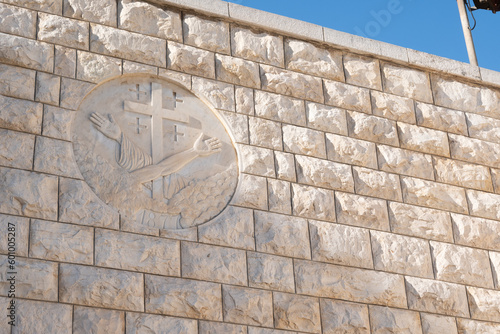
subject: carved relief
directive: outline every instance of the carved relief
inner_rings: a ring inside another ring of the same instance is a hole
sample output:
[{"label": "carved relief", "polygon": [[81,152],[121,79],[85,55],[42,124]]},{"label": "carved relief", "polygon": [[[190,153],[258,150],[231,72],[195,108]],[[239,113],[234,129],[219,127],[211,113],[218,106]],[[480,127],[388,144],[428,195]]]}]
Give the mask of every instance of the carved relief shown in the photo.
[{"label": "carved relief", "polygon": [[213,218],[223,210],[233,195],[237,182],[237,169],[236,154],[229,136],[224,127],[212,110],[189,91],[168,81],[152,76],[142,75],[138,76],[123,76],[100,85],[85,98],[78,111],[73,124],[73,144],[75,157],[83,177],[95,193],[105,202],[119,211],[123,220],[161,229],[174,229],[187,228],[201,224]]}]

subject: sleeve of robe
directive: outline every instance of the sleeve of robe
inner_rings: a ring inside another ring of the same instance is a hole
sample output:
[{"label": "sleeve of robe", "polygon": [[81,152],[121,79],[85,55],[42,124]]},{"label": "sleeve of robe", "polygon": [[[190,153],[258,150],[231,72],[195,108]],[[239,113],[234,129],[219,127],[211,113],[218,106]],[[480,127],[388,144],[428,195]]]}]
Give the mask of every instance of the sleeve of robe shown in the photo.
[{"label": "sleeve of robe", "polygon": [[121,143],[119,152],[118,163],[121,167],[126,169],[127,171],[132,172],[138,169],[142,168],[146,166],[152,165],[153,161],[151,156],[143,151],[136,145],[131,141],[122,133]]}]

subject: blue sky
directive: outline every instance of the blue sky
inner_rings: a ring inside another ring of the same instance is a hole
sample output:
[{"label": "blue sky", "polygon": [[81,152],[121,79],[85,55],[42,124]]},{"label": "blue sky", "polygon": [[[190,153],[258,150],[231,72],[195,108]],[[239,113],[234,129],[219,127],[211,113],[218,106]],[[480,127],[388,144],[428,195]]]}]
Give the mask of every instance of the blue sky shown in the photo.
[{"label": "blue sky", "polygon": [[[364,0],[358,1],[348,0],[227,0],[227,1],[298,19],[334,29],[394,44],[461,61],[468,62],[468,58],[458,11],[456,0]],[[477,21],[477,25],[473,32],[479,66],[500,71],[500,13],[494,14],[490,11],[478,10],[474,12]]]}]

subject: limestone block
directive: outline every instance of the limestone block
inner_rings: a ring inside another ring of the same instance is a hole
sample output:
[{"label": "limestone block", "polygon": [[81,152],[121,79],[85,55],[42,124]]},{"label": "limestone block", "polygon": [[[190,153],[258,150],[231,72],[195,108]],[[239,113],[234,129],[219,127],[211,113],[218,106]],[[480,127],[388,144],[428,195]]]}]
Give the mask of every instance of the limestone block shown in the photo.
[{"label": "limestone block", "polygon": [[80,80],[98,83],[112,77],[121,75],[122,71],[122,61],[118,59],[86,52],[78,51],[77,62],[77,79]]},{"label": "limestone block", "polygon": [[261,80],[262,84],[262,89],[270,91],[275,93],[293,96],[297,98],[304,99],[316,102],[323,103],[324,101],[323,88],[321,79],[307,75],[289,71],[266,65],[260,65]]},{"label": "limestone block", "polygon": [[347,122],[350,136],[357,138],[379,143],[395,146],[399,146],[398,135],[396,127],[396,122],[375,116],[367,115],[363,113],[349,111],[347,114]]},{"label": "limestone block", "polygon": [[453,186],[446,185],[429,181],[407,177],[401,177],[401,181],[404,202],[408,204],[413,204],[438,209],[460,213],[468,213],[468,208],[464,189]]},{"label": "limestone block", "polygon": [[127,323],[126,321],[127,334],[137,334],[146,333],[150,331],[153,333],[173,333],[186,334],[197,333],[198,328],[198,324],[196,320],[185,319],[181,318],[175,318],[166,316],[154,315],[139,313],[127,313]]},{"label": "limestone block", "polygon": [[229,322],[252,325],[258,326],[273,327],[273,298],[271,292],[253,289],[239,287],[223,286],[222,294],[223,296],[223,306],[224,320]]},{"label": "limestone block", "polygon": [[[131,61],[127,61],[125,60],[122,65],[123,69],[123,74],[136,73],[149,73],[154,75],[158,74],[158,68],[154,66],[146,65],[139,63]],[[172,72],[175,73],[177,72],[169,71],[168,74],[165,72],[169,70],[167,70],[161,69],[165,71],[158,75],[162,75],[169,76]],[[189,83],[188,87],[190,87],[191,80],[189,78]]]},{"label": "limestone block", "polygon": [[500,253],[496,252],[492,252],[490,251],[489,253],[490,257],[490,261],[492,268],[493,276],[495,283],[496,288],[500,291]]},{"label": "limestone block", "polygon": [[291,39],[287,39],[285,42],[285,52],[286,66],[288,69],[308,74],[327,78],[338,81],[344,81],[344,73],[342,63],[342,52],[340,51],[318,47],[310,43]]},{"label": "limestone block", "polygon": [[201,321],[199,323],[199,334],[216,334],[220,333],[235,334],[247,334],[247,327],[245,326],[221,323]]},{"label": "limestone block", "polygon": [[461,285],[442,282],[430,279],[423,279],[412,277],[405,277],[409,308],[413,310],[450,315],[454,316],[469,317],[469,311],[465,287]]},{"label": "limestone block", "polygon": [[429,103],[433,103],[432,93],[428,74],[418,70],[402,67],[395,65],[384,63],[382,66],[382,71],[383,85],[386,92],[397,95],[402,96]]},{"label": "limestone block", "polygon": [[[196,227],[192,227],[190,228],[174,230],[170,230],[160,229],[159,232],[160,237],[179,240],[194,241],[198,241],[197,229]],[[157,235],[156,233],[155,236]]]},{"label": "limestone block", "polygon": [[445,333],[454,334],[458,334],[457,323],[454,317],[439,316],[439,315],[421,313],[421,322],[423,334],[440,334]]},{"label": "limestone block", "polygon": [[304,101],[303,101],[280,95],[276,94],[259,91],[255,91],[255,111],[256,115],[265,118],[272,120],[299,125],[306,125]]},{"label": "limestone block", "polygon": [[382,90],[382,86],[379,60],[352,54],[348,54],[344,56],[343,62],[345,70],[346,82],[353,85],[360,86],[377,90]]},{"label": "limestone block", "polygon": [[260,62],[271,65],[283,67],[284,65],[284,60],[283,37],[271,35],[264,33],[255,33],[247,29],[236,27],[232,27],[231,32],[231,52],[233,56],[239,57],[253,61]]},{"label": "limestone block", "polygon": [[368,311],[368,307],[365,305],[326,299],[320,299],[321,310],[323,331],[324,334],[338,334],[342,333],[349,334],[370,334],[370,325]]},{"label": "limestone block", "polygon": [[35,39],[36,37],[36,12],[26,9],[5,4],[0,4],[0,32],[17,35],[24,37]]},{"label": "limestone block", "polygon": [[398,123],[399,134],[400,136],[401,147],[408,149],[426,153],[450,157],[450,152],[447,133],[438,131],[404,123]]},{"label": "limestone block", "polygon": [[27,333],[38,334],[47,333],[70,334],[72,333],[72,315],[73,309],[71,305],[67,305],[56,303],[50,303],[37,301],[21,300],[16,300],[16,304],[18,307],[16,317],[18,321],[15,327],[12,327],[12,334],[22,334]]},{"label": "limestone block", "polygon": [[297,177],[299,183],[302,183],[315,186],[350,192],[354,192],[354,183],[351,166],[337,163],[325,160],[298,155],[296,155]]},{"label": "limestone block", "polygon": [[465,114],[462,112],[444,108],[429,104],[417,102],[415,111],[418,125],[430,128],[453,133],[468,136]]},{"label": "limestone block", "polygon": [[274,158],[273,151],[268,149],[245,145],[238,145],[238,148],[242,157],[244,157],[241,162],[241,171],[245,173],[256,174],[256,175],[265,176],[275,177]]},{"label": "limestone block", "polygon": [[0,192],[2,195],[0,198],[0,212],[10,214],[26,216],[38,218],[56,220],[57,218],[57,194],[58,182],[57,177],[25,171],[0,167]]},{"label": "limestone block", "polygon": [[312,260],[356,267],[369,268],[373,268],[372,254],[370,247],[370,236],[368,230],[359,228],[317,221],[310,221],[309,224],[312,252]]},{"label": "limestone block", "polygon": [[380,116],[386,118],[396,121],[400,121],[412,124],[416,123],[414,106],[414,102],[410,99],[397,96],[376,91],[372,91],[371,94],[372,111],[374,115]]},{"label": "limestone block", "polygon": [[183,277],[206,280],[237,285],[246,285],[247,280],[246,259],[246,251],[233,249],[186,242],[182,242],[181,248],[182,272]]},{"label": "limestone block", "polygon": [[248,272],[249,286],[255,288],[276,290],[293,293],[295,290],[294,280],[293,263],[291,258],[282,257],[253,252],[248,252]]},{"label": "limestone block", "polygon": [[71,79],[62,77],[61,82],[60,106],[69,109],[73,110],[77,110],[80,104],[83,99],[95,86],[95,84],[90,83]]},{"label": "limestone block", "polygon": [[371,236],[375,269],[385,271],[427,278],[434,278],[430,250],[428,242],[423,240],[384,232],[372,231]]},{"label": "limestone block", "polygon": [[371,333],[375,334],[392,333],[422,334],[420,318],[418,312],[403,310],[377,306],[369,306],[370,317],[371,321]]},{"label": "limestone block", "polygon": [[35,95],[35,79],[36,71],[31,70],[7,65],[3,64],[0,64],[0,94],[28,100],[33,100]]},{"label": "limestone block", "polygon": [[180,242],[161,238],[157,238],[106,230],[97,229],[95,233],[95,264],[98,266],[156,274],[168,276],[180,276]]},{"label": "limestone block", "polygon": [[55,63],[54,72],[55,74],[72,78],[75,77],[76,71],[76,49],[67,48],[62,46],[55,45]]},{"label": "limestone block", "polygon": [[494,119],[489,117],[485,117],[480,115],[471,114],[467,113],[467,122],[469,134],[471,137],[479,139],[493,142],[498,143],[500,142],[500,136],[497,132],[498,127],[500,127],[500,120]]},{"label": "limestone block", "polygon": [[[51,262],[35,260],[27,258],[15,258],[15,291],[14,293],[16,298],[23,298],[44,300],[51,301],[58,301],[58,264]],[[5,297],[11,288],[11,284],[8,280],[12,275],[8,273],[9,264],[7,255],[0,255],[0,264],[4,269],[0,274],[0,286],[2,293]]]},{"label": "limestone block", "polygon": [[174,278],[146,275],[146,284],[145,288],[146,298],[146,312],[155,313],[209,320],[222,321],[222,306],[221,285],[219,284]]},{"label": "limestone block", "polygon": [[328,159],[338,162],[363,166],[366,167],[376,169],[377,167],[376,145],[373,143],[352,138],[326,133],[326,146]]},{"label": "limestone block", "polygon": [[388,172],[411,176],[432,180],[434,180],[434,173],[431,156],[415,152],[383,145],[378,145],[378,164],[380,169]]},{"label": "limestone block", "polygon": [[158,72],[159,76],[163,76],[168,78],[169,79],[174,81],[182,86],[184,86],[190,90],[191,90],[192,84],[192,77],[191,75],[180,72],[170,70],[161,68],[158,68]]},{"label": "limestone block", "polygon": [[268,179],[268,189],[269,207],[269,211],[277,213],[288,214],[292,214],[291,195],[291,187],[289,182],[280,180]]},{"label": "limestone block", "polygon": [[311,256],[307,222],[305,219],[265,212],[256,211],[255,214],[255,234],[257,251],[273,254],[299,258],[310,259]]},{"label": "limestone block", "polygon": [[275,151],[275,156],[276,174],[277,178],[294,182],[296,181],[295,163],[293,154],[283,152]]},{"label": "limestone block", "polygon": [[76,306],[75,305],[73,317],[73,334],[85,334],[89,333],[102,334],[123,334],[125,331],[125,312]]},{"label": "limestone block", "polygon": [[258,327],[248,327],[248,334],[295,334],[295,332],[283,331],[281,330],[269,329]]},{"label": "limestone block", "polygon": [[6,0],[2,2],[13,4],[19,6],[42,11],[62,15],[62,0],[48,0],[50,1],[44,0]]},{"label": "limestone block", "polygon": [[68,262],[86,264],[93,264],[94,252],[94,230],[89,227],[78,226],[37,220],[31,221],[30,236],[30,257],[38,258],[61,262]]},{"label": "limestone block", "polygon": [[328,106],[311,102],[307,102],[306,107],[307,125],[313,128],[324,131],[342,135],[348,135],[347,127],[346,114],[345,110],[338,108]]},{"label": "limestone block", "polygon": [[152,65],[166,67],[166,45],[165,41],[158,38],[143,35],[96,24],[91,24],[90,45],[90,51],[104,54],[112,56],[140,62]]},{"label": "limestone block", "polygon": [[386,201],[382,200],[345,193],[337,192],[335,197],[338,217],[337,221],[342,224],[352,225],[362,227],[367,227],[373,229],[384,230],[389,231],[389,221]]},{"label": "limestone block", "polygon": [[458,283],[488,288],[493,288],[493,279],[487,250],[483,250],[430,241],[431,249],[434,263],[436,278],[442,280]]},{"label": "limestone block", "polygon": [[488,334],[498,332],[500,331],[500,324],[496,323],[490,323],[470,320],[468,319],[457,318],[457,322],[458,326],[459,334]]},{"label": "limestone block", "polygon": [[[7,326],[7,322],[11,320],[10,317],[10,311],[12,310],[8,310],[9,313],[6,314],[6,325],[0,327],[0,333],[3,334],[11,334],[12,332],[12,326],[8,325]],[[1,307],[6,310],[9,305],[11,300],[6,297],[0,297],[0,307]],[[17,326],[17,322],[16,320],[16,324]],[[17,303],[16,308],[18,305]]]},{"label": "limestone block", "polygon": [[283,150],[282,136],[281,125],[280,123],[259,118],[251,117],[249,119],[249,128],[250,144],[269,148],[277,150]]},{"label": "limestone block", "polygon": [[[239,113],[249,115],[254,115],[254,92],[252,89],[243,87],[236,87],[235,90],[236,112]],[[260,76],[259,79],[260,81]]]},{"label": "limestone block", "polygon": [[33,165],[33,156],[35,140],[35,136],[33,135],[4,129],[0,129],[0,165],[10,167],[26,169],[31,169]]},{"label": "limestone block", "polygon": [[293,215],[309,218],[334,222],[336,219],[334,199],[334,192],[330,190],[300,185],[292,183]]},{"label": "limestone block", "polygon": [[210,222],[198,227],[198,231],[199,241],[205,243],[251,250],[255,249],[253,214],[252,210],[238,207],[229,206],[218,216]]},{"label": "limestone block", "polygon": [[82,181],[62,178],[59,185],[59,220],[65,222],[76,224],[117,229],[119,228],[119,216],[117,212],[104,204],[92,191],[86,183]]},{"label": "limestone block", "polygon": [[45,137],[38,137],[36,143],[35,152],[34,169],[38,171],[58,175],[76,178],[80,178],[80,173],[74,161],[71,143]]},{"label": "limestone block", "polygon": [[[21,37],[9,35],[0,32],[0,61],[15,65],[24,66],[31,68],[48,72],[52,72],[54,68],[54,46],[50,44]],[[15,45],[18,47],[11,47]]]},{"label": "limestone block", "polygon": [[453,234],[450,216],[448,212],[426,208],[394,202],[389,202],[389,215],[392,232],[402,234],[428,239],[449,242],[453,242]]},{"label": "limestone block", "polygon": [[184,43],[204,49],[225,54],[230,54],[230,49],[229,22],[217,21],[204,19],[194,15],[186,14],[183,19]]},{"label": "limestone block", "polygon": [[467,198],[469,203],[470,213],[471,215],[498,220],[500,220],[500,195],[482,192],[471,190],[467,190]]},{"label": "limestone block", "polygon": [[321,333],[321,324],[319,304],[319,300],[315,298],[295,295],[282,293],[274,293],[274,324],[276,328],[295,330],[312,333]]},{"label": "limestone block", "polygon": [[117,2],[112,0],[98,1],[72,0],[64,0],[63,15],[77,19],[99,23],[112,26],[116,26],[117,8]]},{"label": "limestone block", "polygon": [[467,287],[467,292],[468,292],[471,315],[473,319],[498,322],[500,321],[500,291],[496,291],[472,287]]},{"label": "limestone block", "polygon": [[36,77],[36,89],[35,100],[41,102],[54,105],[59,105],[60,81],[60,77],[45,73],[38,73]]},{"label": "limestone block", "polygon": [[231,133],[234,135],[234,140],[238,143],[249,144],[249,140],[248,117],[245,115],[239,114],[232,112],[223,111],[219,111],[223,116],[226,121]]},{"label": "limestone block", "polygon": [[267,202],[267,186],[265,177],[252,176],[254,175],[240,174],[239,184],[231,203],[238,205],[256,209],[267,210],[268,203]]},{"label": "limestone block", "polygon": [[192,90],[196,93],[203,97],[216,108],[231,111],[235,111],[234,90],[234,86],[229,84],[203,78],[193,77],[192,82]]},{"label": "limestone block", "polygon": [[37,35],[39,40],[51,43],[56,43],[68,47],[87,50],[89,49],[89,24],[86,22],[43,13],[39,13],[38,20],[38,33]]},{"label": "limestone block", "polygon": [[42,134],[45,136],[65,140],[71,140],[71,123],[74,116],[74,112],[69,110],[47,105],[45,105],[43,115],[43,129]]},{"label": "limestone block", "polygon": [[370,270],[347,267],[308,261],[295,261],[295,273],[297,293],[304,294],[326,298],[332,298],[374,304],[406,308],[407,304],[403,276]]},{"label": "limestone block", "polygon": [[144,280],[142,274],[101,268],[67,264],[60,264],[59,287],[59,302],[76,304],[88,306],[138,311],[144,311]]},{"label": "limestone block", "polygon": [[119,11],[118,22],[119,28],[137,32],[143,34],[175,41],[182,42],[182,25],[180,13],[172,11],[166,10],[162,8],[148,3],[129,0],[121,0],[119,3]]},{"label": "limestone block", "polygon": [[[468,162],[482,164],[493,167],[500,168],[500,145],[495,143],[491,143],[476,139],[469,138],[469,137],[454,135],[450,134],[449,137],[450,141],[451,157],[455,159],[463,160]],[[488,152],[488,154],[484,154],[484,152]]]},{"label": "limestone block", "polygon": [[367,89],[349,85],[334,81],[324,80],[325,96],[325,103],[336,107],[368,113],[371,113],[370,96],[369,90]]},{"label": "limestone block", "polygon": [[16,256],[28,257],[29,222],[29,219],[24,217],[12,216],[0,214],[0,231],[1,235],[0,242],[0,254],[8,254],[9,245],[8,241],[9,235],[9,227],[15,229],[16,246],[15,252]]},{"label": "limestone block", "polygon": [[215,58],[214,53],[177,43],[173,42],[168,42],[168,68],[174,70],[210,78],[215,78]]},{"label": "limestone block", "polygon": [[258,64],[237,58],[217,54],[215,59],[216,63],[216,76],[218,80],[220,80],[239,85],[256,88],[260,88],[260,77]]},{"label": "limestone block", "polygon": [[382,198],[397,201],[402,201],[402,197],[399,178],[398,175],[386,173],[381,171],[376,171],[369,169],[358,167],[354,167],[353,170],[356,193],[364,195]]},{"label": "limestone block", "polygon": [[468,188],[471,188],[493,192],[492,177],[491,177],[489,168],[482,166],[470,164],[459,161],[435,157],[433,157],[435,173],[437,181],[456,185]]},{"label": "limestone block", "polygon": [[295,126],[291,125],[283,125],[283,141],[285,150],[292,153],[301,154],[322,158],[326,158],[326,154],[325,137],[323,132]]},{"label": "limestone block", "polygon": [[41,103],[36,103],[29,101],[21,100],[0,95],[0,127],[38,134],[41,133],[43,106]]}]

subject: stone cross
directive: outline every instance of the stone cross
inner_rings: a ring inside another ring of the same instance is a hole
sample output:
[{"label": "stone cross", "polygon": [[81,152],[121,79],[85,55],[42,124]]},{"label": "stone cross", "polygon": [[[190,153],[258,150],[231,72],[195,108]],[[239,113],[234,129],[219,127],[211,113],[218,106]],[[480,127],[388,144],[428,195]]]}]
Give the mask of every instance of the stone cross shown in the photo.
[{"label": "stone cross", "polygon": [[140,123],[140,119],[138,116],[136,119],[136,122],[129,122],[129,125],[133,125],[136,126],[137,134],[140,134],[140,130],[142,129],[146,129],[149,127],[145,125],[141,125]]},{"label": "stone cross", "polygon": [[178,137],[180,136],[184,136],[184,133],[179,132],[178,130],[178,126],[176,125],[174,125],[174,130],[172,131],[168,131],[168,133],[173,133],[174,135],[174,141],[177,142],[178,142]]}]

